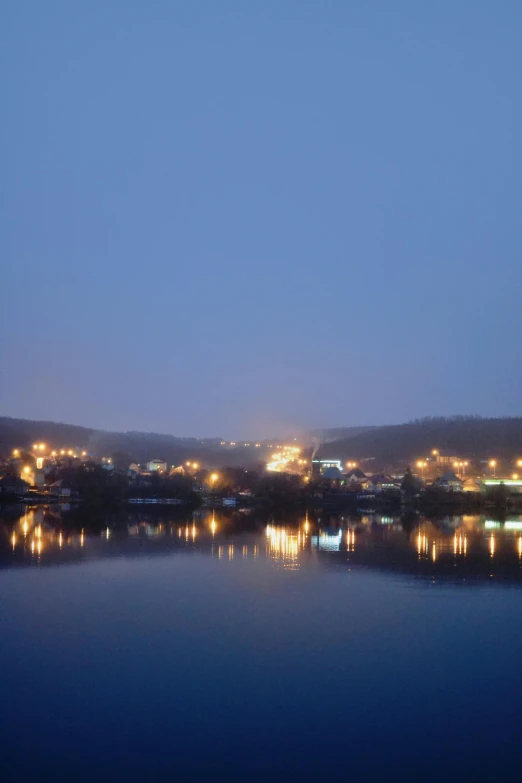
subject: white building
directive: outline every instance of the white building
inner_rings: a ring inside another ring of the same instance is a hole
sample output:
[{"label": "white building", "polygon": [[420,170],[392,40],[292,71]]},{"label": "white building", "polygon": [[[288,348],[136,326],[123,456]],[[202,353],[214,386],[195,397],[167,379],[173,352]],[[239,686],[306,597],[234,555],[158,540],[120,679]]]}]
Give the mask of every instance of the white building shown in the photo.
[{"label": "white building", "polygon": [[167,472],[167,463],[161,460],[157,459],[153,459],[147,463],[146,468],[147,466],[147,471],[152,472]]}]

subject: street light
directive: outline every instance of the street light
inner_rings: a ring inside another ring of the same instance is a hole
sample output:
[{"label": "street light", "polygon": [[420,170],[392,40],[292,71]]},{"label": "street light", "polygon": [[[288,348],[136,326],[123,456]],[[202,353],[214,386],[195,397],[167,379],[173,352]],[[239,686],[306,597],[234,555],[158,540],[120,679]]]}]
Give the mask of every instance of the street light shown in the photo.
[{"label": "street light", "polygon": [[493,473],[493,476],[496,476],[496,467],[497,463],[496,460],[490,460],[489,465],[492,469]]},{"label": "street light", "polygon": [[424,475],[424,469],[426,466],[426,462],[421,460],[420,459],[417,463],[417,467],[420,468],[422,478]]},{"label": "street light", "polygon": [[13,452],[13,457],[17,458],[18,457],[20,456],[20,450],[18,449],[14,449]]}]

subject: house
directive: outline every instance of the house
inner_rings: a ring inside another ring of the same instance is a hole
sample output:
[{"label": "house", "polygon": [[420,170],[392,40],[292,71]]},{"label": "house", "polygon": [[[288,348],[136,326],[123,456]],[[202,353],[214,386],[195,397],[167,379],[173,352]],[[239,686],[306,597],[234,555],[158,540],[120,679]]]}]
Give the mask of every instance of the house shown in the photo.
[{"label": "house", "polygon": [[367,477],[363,471],[358,468],[354,468],[344,476],[347,484],[362,484]]},{"label": "house", "polygon": [[344,477],[341,471],[338,467],[333,466],[326,469],[322,472],[321,479],[325,485],[326,485],[331,489],[339,489],[344,482]]},{"label": "house", "polygon": [[374,493],[376,494],[386,490],[395,490],[400,488],[393,478],[384,474],[375,474],[365,479],[362,483],[364,489],[368,492]]},{"label": "house", "polygon": [[167,472],[167,463],[159,459],[153,459],[147,463],[146,467],[148,472]]},{"label": "house", "polygon": [[464,480],[462,486],[462,492],[474,492],[481,493],[481,486],[479,482],[474,479],[470,478],[471,479]]},{"label": "house", "polygon": [[341,472],[342,463],[341,459],[312,459],[312,475],[316,478],[323,476],[325,472],[331,468],[337,468]]},{"label": "house", "polygon": [[17,476],[8,475],[0,479],[0,493],[4,495],[13,495],[22,496],[28,493],[30,488],[30,484]]},{"label": "house", "polygon": [[49,486],[49,493],[54,496],[62,498],[70,498],[72,494],[71,489],[63,486],[63,480],[58,480]]},{"label": "house", "polygon": [[434,485],[435,486],[448,492],[461,492],[463,488],[463,481],[453,472],[447,472],[435,480]]}]

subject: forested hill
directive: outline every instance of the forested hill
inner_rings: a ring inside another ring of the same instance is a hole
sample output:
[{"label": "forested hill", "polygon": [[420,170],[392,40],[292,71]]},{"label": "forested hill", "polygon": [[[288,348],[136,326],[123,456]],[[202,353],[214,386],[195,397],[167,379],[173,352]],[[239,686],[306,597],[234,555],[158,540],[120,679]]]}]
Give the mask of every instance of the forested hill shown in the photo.
[{"label": "forested hill", "polygon": [[485,418],[463,417],[423,419],[412,423],[379,427],[351,437],[340,439],[324,444],[317,454],[318,458],[362,459],[371,457],[383,462],[392,462],[397,459],[411,460],[430,454],[433,448],[459,455],[482,459],[498,456],[509,458],[522,457],[522,417],[512,418]]},{"label": "forested hill", "polygon": [[121,464],[133,462],[144,463],[151,459],[158,458],[166,461],[170,464],[180,464],[188,459],[196,459],[203,464],[220,465],[256,465],[262,458],[262,449],[247,449],[240,447],[229,449],[220,448],[220,438],[212,439],[181,438],[176,436],[153,433],[131,432],[120,433],[97,430],[79,426],[59,423],[0,417],[0,457],[6,458],[12,454],[13,449],[30,449],[33,442],[44,442],[51,449],[77,449],[86,450],[99,456],[110,456],[119,455]]},{"label": "forested hill", "polygon": [[342,427],[313,430],[308,433],[309,437],[318,439],[324,442],[328,442],[341,439],[350,438],[373,429],[377,428],[373,426],[353,426],[351,427]]}]

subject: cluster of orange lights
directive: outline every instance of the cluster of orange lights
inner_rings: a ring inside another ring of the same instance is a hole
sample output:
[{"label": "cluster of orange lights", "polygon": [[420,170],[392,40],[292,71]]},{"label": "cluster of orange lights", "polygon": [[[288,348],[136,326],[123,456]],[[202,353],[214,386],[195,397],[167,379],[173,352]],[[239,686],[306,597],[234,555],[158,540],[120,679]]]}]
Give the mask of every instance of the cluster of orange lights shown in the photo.
[{"label": "cluster of orange lights", "polygon": [[[59,450],[53,450],[49,452],[49,456],[54,457],[60,456],[79,457],[77,456],[86,457],[88,452],[84,450],[78,453],[72,449],[66,449],[64,448]],[[45,452],[47,447],[45,443],[40,443],[38,444],[33,444],[32,449],[33,453]],[[20,458],[22,449],[14,448],[12,454],[14,458]]]}]

